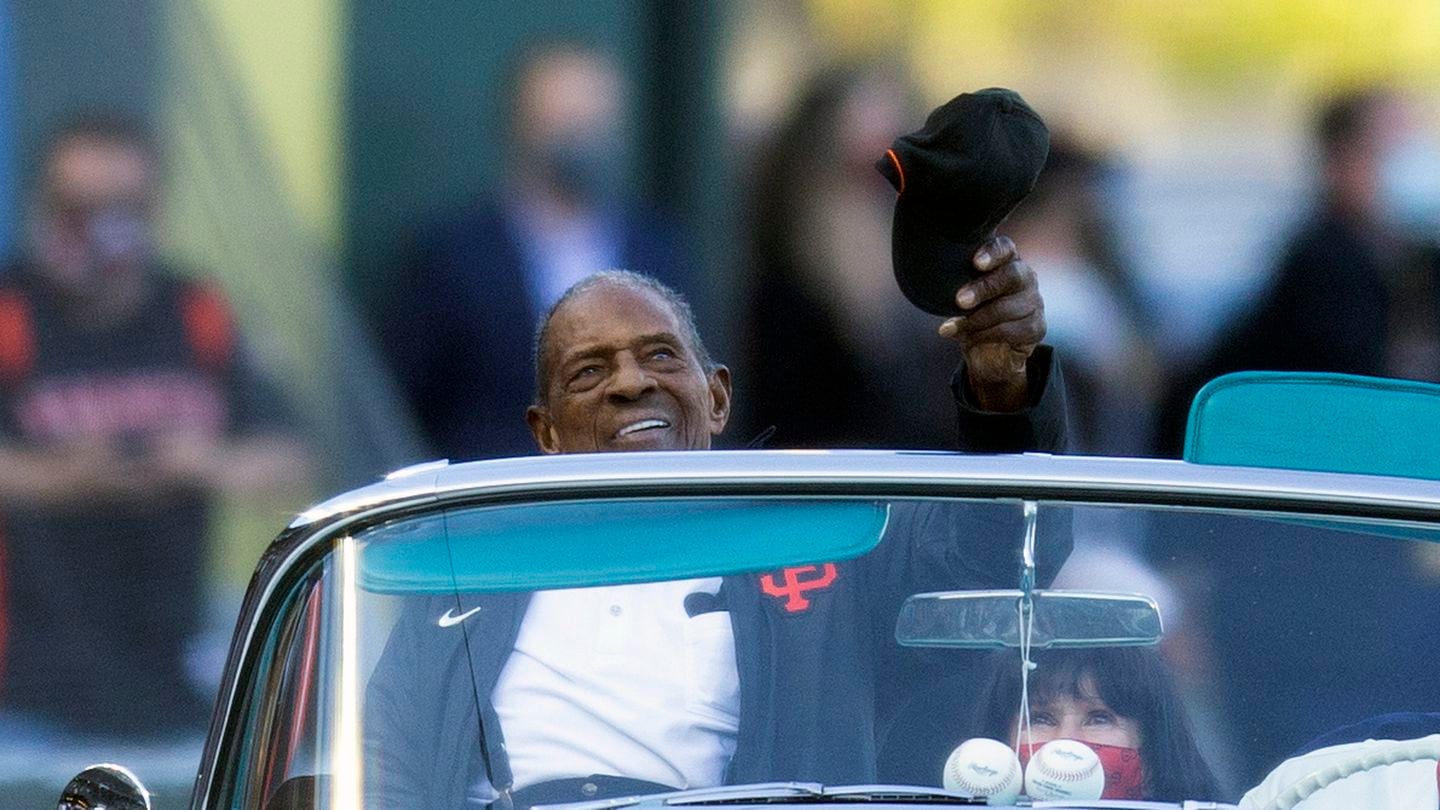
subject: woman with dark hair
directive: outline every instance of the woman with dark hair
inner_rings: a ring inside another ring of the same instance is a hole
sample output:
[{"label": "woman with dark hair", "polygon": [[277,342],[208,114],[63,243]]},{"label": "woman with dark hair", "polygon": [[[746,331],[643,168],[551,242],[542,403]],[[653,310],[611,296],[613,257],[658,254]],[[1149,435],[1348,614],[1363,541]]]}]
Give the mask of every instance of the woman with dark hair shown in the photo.
[{"label": "woman with dark hair", "polygon": [[750,252],[734,361],[737,378],[746,380],[737,435],[753,435],[770,426],[777,428],[768,446],[788,448],[880,447],[933,449],[954,444],[954,404],[946,385],[957,363],[953,345],[934,336],[938,319],[913,307],[902,295],[891,270],[891,228],[896,192],[873,166],[897,134],[913,130],[920,119],[903,73],[891,66],[871,64],[822,72],[802,92],[795,107],[757,153],[746,222]]},{"label": "woman with dark hair", "polygon": [[1217,799],[1217,781],[1194,742],[1184,710],[1157,651],[1149,648],[1131,647],[1037,652],[1028,685],[1030,726],[1028,734],[1022,729],[1020,659],[1014,651],[996,654],[987,664],[988,675],[978,696],[972,736],[990,737],[1014,744],[1019,741],[1022,759],[1046,741],[1064,738],[1081,740],[1097,751],[1108,776],[1104,797],[1169,801]]}]

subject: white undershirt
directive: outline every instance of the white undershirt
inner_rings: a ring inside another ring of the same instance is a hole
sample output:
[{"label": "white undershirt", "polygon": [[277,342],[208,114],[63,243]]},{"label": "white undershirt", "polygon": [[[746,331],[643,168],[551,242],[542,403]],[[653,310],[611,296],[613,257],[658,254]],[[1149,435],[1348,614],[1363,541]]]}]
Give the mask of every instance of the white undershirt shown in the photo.
[{"label": "white undershirt", "polygon": [[738,676],[730,614],[723,611],[687,616],[683,599],[694,592],[717,593],[720,577],[684,581],[537,592],[531,599],[514,648],[491,695],[505,738],[516,790],[552,779],[605,774],[641,779],[681,788],[720,785],[736,744],[739,701]]}]

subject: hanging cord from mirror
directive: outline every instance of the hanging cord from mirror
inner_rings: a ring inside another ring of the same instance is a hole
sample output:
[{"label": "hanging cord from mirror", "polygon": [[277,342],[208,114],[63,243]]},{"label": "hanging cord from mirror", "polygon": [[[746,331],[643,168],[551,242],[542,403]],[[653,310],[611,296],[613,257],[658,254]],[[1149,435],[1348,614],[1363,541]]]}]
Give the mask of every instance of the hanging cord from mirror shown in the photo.
[{"label": "hanging cord from mirror", "polygon": [[1035,614],[1036,557],[1035,553],[1038,519],[1038,504],[1033,501],[1024,501],[1024,534],[1020,585],[1021,597],[1017,600],[1021,678],[1020,703],[1015,740],[1017,754],[1022,743],[1033,748],[1033,737],[1031,723],[1028,684],[1030,673],[1037,667],[1031,657]]}]

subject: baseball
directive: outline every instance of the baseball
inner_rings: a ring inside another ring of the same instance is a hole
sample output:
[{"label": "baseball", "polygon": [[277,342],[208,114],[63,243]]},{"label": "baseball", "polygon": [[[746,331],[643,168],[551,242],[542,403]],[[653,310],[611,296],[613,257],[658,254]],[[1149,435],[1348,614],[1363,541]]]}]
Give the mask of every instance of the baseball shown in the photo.
[{"label": "baseball", "polygon": [[972,738],[955,748],[944,763],[943,784],[946,789],[986,798],[989,804],[1012,804],[1019,795],[1023,779],[1018,757],[1010,747],[994,739]]},{"label": "baseball", "polygon": [[1099,799],[1105,787],[1105,776],[1097,755],[1090,747],[1081,742],[1067,739],[1059,739],[1047,743],[1040,747],[1030,759],[1025,771],[1024,784],[1027,795],[1036,800],[1054,800],[1069,799],[1085,801]]}]

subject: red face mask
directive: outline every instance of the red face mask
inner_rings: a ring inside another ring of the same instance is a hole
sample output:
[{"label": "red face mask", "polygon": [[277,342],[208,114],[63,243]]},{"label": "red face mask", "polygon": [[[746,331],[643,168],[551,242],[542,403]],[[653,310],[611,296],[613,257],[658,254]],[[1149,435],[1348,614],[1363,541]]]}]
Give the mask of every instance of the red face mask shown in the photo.
[{"label": "red face mask", "polygon": [[[1144,800],[1145,774],[1139,751],[1133,748],[1081,741],[1096,753],[1105,775],[1105,785],[1100,799]],[[1018,754],[1022,767],[1027,766],[1034,751],[1041,747],[1044,743],[1021,744]]]}]

